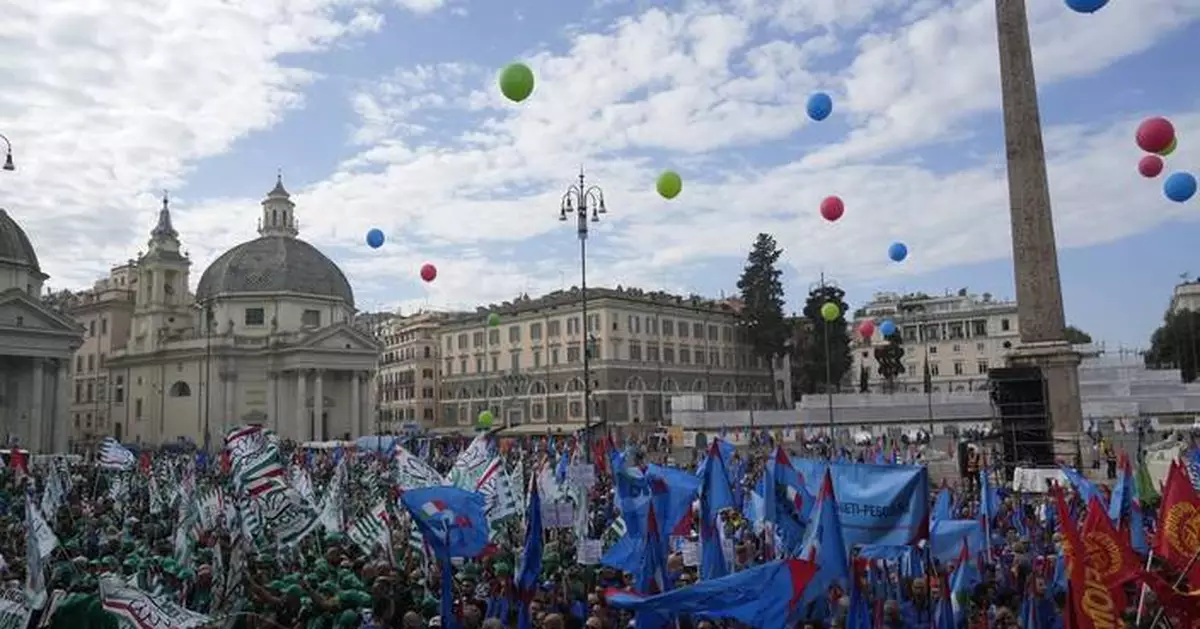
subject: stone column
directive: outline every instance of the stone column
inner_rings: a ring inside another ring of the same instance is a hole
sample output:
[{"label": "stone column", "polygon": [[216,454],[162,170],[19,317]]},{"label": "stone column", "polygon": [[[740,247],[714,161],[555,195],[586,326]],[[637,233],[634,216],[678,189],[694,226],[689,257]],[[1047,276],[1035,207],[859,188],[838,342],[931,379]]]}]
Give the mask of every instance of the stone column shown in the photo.
[{"label": "stone column", "polygon": [[224,413],[223,424],[227,426],[231,422],[235,421],[236,403],[236,380],[235,375],[231,372],[225,371],[221,375],[224,405]]},{"label": "stone column", "polygon": [[1065,321],[1056,246],[1025,0],[995,0],[1010,203],[1010,214],[1019,328],[1021,345],[1008,357],[1011,365],[1040,367],[1046,383],[1046,407],[1055,443],[1055,456],[1071,462],[1078,447],[1078,438],[1083,429],[1077,369],[1080,359],[1065,339]]},{"label": "stone column", "polygon": [[352,371],[349,384],[350,392],[350,408],[349,419],[350,429],[354,434],[351,436],[362,436],[368,434],[363,429],[361,418],[361,405],[360,388],[362,383],[359,371]]},{"label": "stone column", "polygon": [[277,373],[273,371],[269,371],[267,375],[266,409],[269,424],[278,435],[280,428],[277,407]]},{"label": "stone column", "polygon": [[33,358],[30,362],[31,379],[31,387],[29,421],[29,440],[28,448],[32,454],[47,453],[52,450],[52,446],[43,438],[47,428],[44,413],[44,361],[40,358]]},{"label": "stone column", "polygon": [[323,417],[324,412],[323,401],[323,370],[315,370],[313,401],[313,440],[322,441],[326,440],[326,427]]},{"label": "stone column", "polygon": [[309,441],[310,429],[309,418],[307,408],[307,394],[306,390],[307,378],[307,370],[297,370],[296,375],[296,412],[294,438],[299,442]]}]

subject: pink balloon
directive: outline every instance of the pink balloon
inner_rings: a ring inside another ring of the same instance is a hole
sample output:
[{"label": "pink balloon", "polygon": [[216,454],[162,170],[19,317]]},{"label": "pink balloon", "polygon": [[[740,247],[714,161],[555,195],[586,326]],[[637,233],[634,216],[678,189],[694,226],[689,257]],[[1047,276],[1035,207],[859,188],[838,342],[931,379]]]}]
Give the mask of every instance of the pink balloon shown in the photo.
[{"label": "pink balloon", "polygon": [[1164,169],[1164,161],[1157,155],[1146,155],[1138,162],[1138,170],[1141,175],[1148,178],[1153,178],[1158,176]]},{"label": "pink balloon", "polygon": [[1175,130],[1171,122],[1161,117],[1153,117],[1145,120],[1140,124],[1136,132],[1136,141],[1139,148],[1149,153],[1159,153],[1168,148],[1175,137]]},{"label": "pink balloon", "polygon": [[829,196],[822,201],[820,207],[820,213],[824,219],[831,222],[836,221],[842,217],[844,213],[844,203],[838,196]]},{"label": "pink balloon", "polygon": [[859,331],[863,338],[868,339],[872,337],[875,330],[875,324],[873,320],[868,319],[860,323],[859,327]]},{"label": "pink balloon", "polygon": [[432,282],[437,276],[437,267],[430,263],[425,263],[420,270],[421,279],[426,282]]}]

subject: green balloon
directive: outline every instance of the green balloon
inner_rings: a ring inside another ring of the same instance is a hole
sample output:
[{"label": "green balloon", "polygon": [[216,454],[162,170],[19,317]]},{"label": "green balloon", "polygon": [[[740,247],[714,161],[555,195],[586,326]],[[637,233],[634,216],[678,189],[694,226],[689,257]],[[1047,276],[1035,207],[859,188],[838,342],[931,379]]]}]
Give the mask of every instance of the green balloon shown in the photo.
[{"label": "green balloon", "polygon": [[836,303],[830,302],[826,302],[821,306],[820,313],[823,319],[827,322],[832,322],[838,319],[838,317],[842,315],[840,307]]},{"label": "green balloon", "polygon": [[521,102],[528,98],[534,90],[535,80],[532,70],[526,65],[522,63],[514,63],[505,67],[501,72],[499,79],[500,90],[505,97],[514,102]]},{"label": "green balloon", "polygon": [[657,192],[664,198],[669,200],[674,198],[679,195],[682,189],[682,181],[680,175],[673,171],[668,170],[663,172],[657,180],[656,185]]},{"label": "green balloon", "polygon": [[501,320],[500,315],[496,313],[490,313],[487,319],[487,323],[489,327],[499,327]]},{"label": "green balloon", "polygon": [[492,425],[494,418],[492,412],[489,410],[484,410],[479,413],[477,420],[477,425],[486,428]]}]

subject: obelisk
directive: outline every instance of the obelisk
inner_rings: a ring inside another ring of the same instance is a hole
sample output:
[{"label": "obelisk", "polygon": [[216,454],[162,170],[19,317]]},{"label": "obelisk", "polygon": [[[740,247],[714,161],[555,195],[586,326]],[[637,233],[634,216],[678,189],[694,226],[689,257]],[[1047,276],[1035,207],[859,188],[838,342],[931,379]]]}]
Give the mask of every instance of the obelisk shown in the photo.
[{"label": "obelisk", "polygon": [[996,10],[1013,252],[1020,344],[1009,357],[1010,366],[1038,366],[1045,379],[1046,405],[1057,459],[1069,463],[1074,461],[1083,427],[1078,374],[1079,357],[1065,337],[1066,326],[1037,95],[1025,0],[995,0]]}]

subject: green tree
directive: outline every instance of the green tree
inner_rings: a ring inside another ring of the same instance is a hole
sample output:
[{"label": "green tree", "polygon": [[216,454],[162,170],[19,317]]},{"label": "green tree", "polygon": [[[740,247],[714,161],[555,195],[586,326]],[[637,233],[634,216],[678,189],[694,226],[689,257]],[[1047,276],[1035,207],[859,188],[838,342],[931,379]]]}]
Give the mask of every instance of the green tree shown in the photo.
[{"label": "green tree", "polygon": [[[849,331],[845,316],[849,311],[844,299],[844,291],[833,285],[826,284],[814,288],[809,294],[802,312],[810,324],[812,339],[799,359],[799,368],[805,371],[806,394],[816,393],[825,386],[828,379],[836,389],[850,369],[852,362]],[[833,303],[838,306],[840,314],[834,321],[826,322],[820,311],[825,303]],[[826,350],[829,356],[829,373],[826,372]]]},{"label": "green tree", "polygon": [[743,304],[741,321],[754,354],[765,362],[771,384],[771,390],[774,391],[774,363],[776,358],[786,353],[793,331],[785,318],[783,310],[785,301],[784,291],[781,279],[782,273],[776,266],[783,252],[770,234],[760,233],[755,240],[738,284]]},{"label": "green tree", "polygon": [[1152,333],[1150,349],[1144,355],[1145,364],[1150,368],[1179,368],[1184,382],[1194,382],[1197,377],[1198,359],[1200,355],[1200,313],[1186,310],[1176,313],[1169,313],[1164,320],[1164,324]]},{"label": "green tree", "polygon": [[874,357],[878,366],[877,369],[881,378],[883,379],[886,391],[890,393],[894,391],[896,378],[906,371],[902,360],[905,354],[901,334],[897,331],[885,339],[888,343],[874,347]]},{"label": "green tree", "polygon": [[1092,337],[1087,333],[1072,325],[1068,325],[1064,332],[1067,341],[1073,345],[1082,345],[1091,344],[1093,341]]}]

